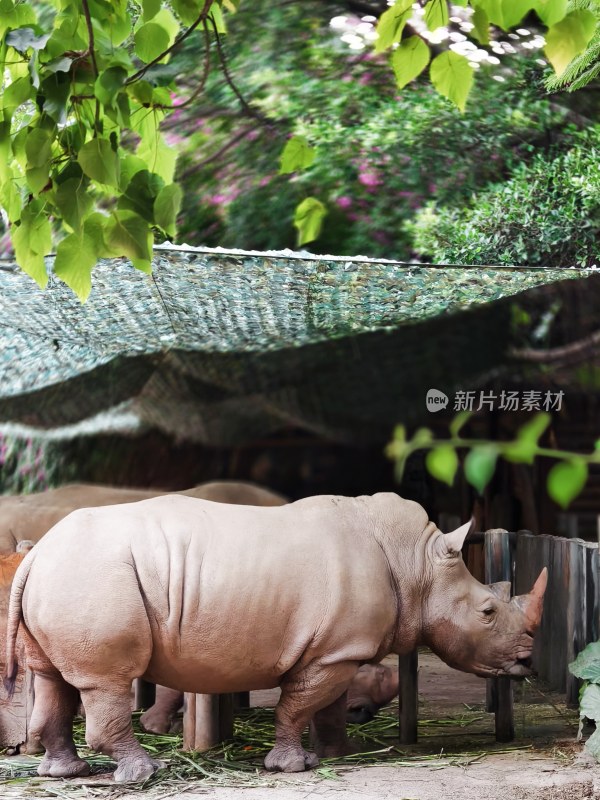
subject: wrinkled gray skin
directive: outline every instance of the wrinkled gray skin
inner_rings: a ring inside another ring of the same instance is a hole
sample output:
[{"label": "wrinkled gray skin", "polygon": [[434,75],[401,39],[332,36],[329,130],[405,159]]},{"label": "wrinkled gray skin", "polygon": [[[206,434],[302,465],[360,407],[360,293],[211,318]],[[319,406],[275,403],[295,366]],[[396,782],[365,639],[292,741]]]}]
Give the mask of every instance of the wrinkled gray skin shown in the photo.
[{"label": "wrinkled gray skin", "polygon": [[345,748],[346,691],[362,663],[376,663],[390,652],[405,654],[421,643],[429,646],[452,666],[484,675],[527,675],[535,627],[539,624],[546,576],[544,571],[530,594],[508,602],[469,575],[459,553],[470,525],[445,536],[430,522],[422,506],[387,492],[370,497],[316,496],[274,509],[227,505],[173,495],[125,505],[76,511],[56,526],[26,556],[13,581],[7,628],[7,689],[15,676],[14,649],[18,625],[23,619],[28,662],[35,675],[35,704],[30,725],[47,749],[38,773],[51,776],[85,775],[90,767],[77,756],[71,734],[78,689],[86,712],[86,742],[117,761],[115,781],[143,781],[160,766],[142,749],[131,730],[130,685],[139,676],[184,692],[223,693],[281,686],[282,694],[275,711],[276,743],[264,761],[268,770],[299,771],[318,764],[317,754],[303,750],[300,735],[312,719],[318,752],[329,756]]},{"label": "wrinkled gray skin", "polygon": [[[353,723],[363,724],[373,719],[378,710],[392,701],[398,693],[399,686],[398,673],[386,666],[365,664],[360,667],[347,690],[346,707],[346,721]],[[175,720],[183,702],[183,696],[181,692],[162,686],[156,686],[156,702],[140,716],[141,727],[148,732],[158,734],[173,732],[180,732],[180,727]]]}]

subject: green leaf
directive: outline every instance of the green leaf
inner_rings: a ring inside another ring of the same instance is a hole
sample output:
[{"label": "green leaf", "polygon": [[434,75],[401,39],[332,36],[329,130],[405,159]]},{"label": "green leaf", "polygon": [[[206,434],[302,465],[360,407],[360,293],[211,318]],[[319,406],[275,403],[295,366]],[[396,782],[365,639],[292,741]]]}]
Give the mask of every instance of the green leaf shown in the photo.
[{"label": "green leaf", "polygon": [[464,111],[467,98],[473,83],[473,69],[469,64],[467,58],[452,51],[446,51],[437,56],[431,63],[430,71],[431,81],[438,92],[456,105],[460,110]]},{"label": "green leaf", "polygon": [[101,138],[95,138],[82,146],[78,155],[78,160],[84,173],[93,180],[97,181],[102,184],[118,188],[119,160],[109,141]]},{"label": "green leaf", "polygon": [[98,250],[94,238],[84,232],[80,234],[71,234],[64,238],[58,245],[54,264],[54,273],[73,290],[83,304],[86,301],[91,291],[91,273],[98,260]]},{"label": "green leaf", "polygon": [[575,661],[569,664],[569,670],[575,677],[600,684],[600,642],[594,642],[587,645],[585,649],[579,653]]},{"label": "green leaf", "polygon": [[472,448],[465,460],[464,470],[467,481],[477,489],[481,495],[485,488],[493,476],[498,455],[497,448],[491,445]]},{"label": "green leaf", "polygon": [[429,30],[433,31],[440,27],[446,27],[449,22],[448,6],[446,0],[429,0],[425,7],[424,18]]},{"label": "green leaf", "polygon": [[546,412],[540,412],[533,417],[530,421],[521,426],[517,434],[517,439],[537,444],[540,438],[550,425],[552,419],[550,414]]},{"label": "green leaf", "polygon": [[128,209],[135,212],[150,223],[154,223],[154,203],[157,196],[164,185],[162,178],[156,174],[145,169],[135,173],[119,200],[119,208]]},{"label": "green leaf", "polygon": [[137,268],[147,272],[151,272],[151,259],[152,237],[148,223],[137,214],[129,210],[116,210],[111,216],[106,226],[105,241],[115,256],[127,256]]},{"label": "green leaf", "polygon": [[135,48],[135,52],[143,62],[148,63],[165,51],[169,46],[169,34],[163,27],[153,21],[144,24],[137,30],[134,36]]},{"label": "green leaf", "polygon": [[25,142],[25,149],[27,160],[27,165],[29,168],[38,167],[49,164],[51,157],[54,138],[53,134],[47,130],[39,128],[33,128],[27,135]]},{"label": "green leaf", "polygon": [[16,222],[20,218],[22,209],[22,202],[20,194],[17,188],[12,169],[7,166],[5,176],[5,180],[0,189],[0,204],[4,209],[10,223]]},{"label": "green leaf", "polygon": [[538,0],[535,9],[541,20],[549,27],[554,25],[566,16],[568,0]]},{"label": "green leaf", "polygon": [[375,42],[375,51],[379,53],[387,49],[395,43],[400,41],[405,24],[412,14],[412,0],[398,0],[393,6],[383,13],[379,19],[376,30],[378,37]]},{"label": "green leaf", "polygon": [[31,190],[32,194],[36,196],[40,194],[42,190],[48,186],[49,182],[49,164],[44,164],[43,166],[30,168],[26,169],[26,180],[28,185]]},{"label": "green leaf", "polygon": [[176,13],[186,25],[191,25],[199,17],[204,5],[204,0],[172,0],[171,5]]},{"label": "green leaf", "polygon": [[183,193],[180,187],[176,184],[169,184],[161,189],[154,203],[154,218],[156,223],[169,237],[173,238],[176,233],[176,222],[183,198]]},{"label": "green leaf", "polygon": [[295,136],[288,140],[280,156],[280,167],[279,174],[288,174],[311,166],[315,159],[316,155],[316,150],[309,145],[304,136]]},{"label": "green leaf", "polygon": [[21,105],[32,97],[33,93],[33,87],[29,77],[22,77],[15,80],[8,86],[0,97],[1,106],[10,116]]},{"label": "green leaf", "polygon": [[585,687],[580,700],[580,716],[582,716],[600,723],[600,686],[594,683]]},{"label": "green leaf", "polygon": [[161,0],[142,0],[143,18],[145,22],[151,19],[160,11],[162,3]]},{"label": "green leaf", "polygon": [[597,24],[597,20],[594,14],[586,10],[576,10],[569,14],[549,29],[546,35],[546,45],[544,51],[558,76],[562,74],[573,59],[584,51],[586,46],[594,34]]},{"label": "green leaf", "polygon": [[222,35],[227,33],[226,27],[221,8],[220,7],[217,2],[213,2],[210,9],[209,18],[213,20],[217,33]]},{"label": "green leaf", "polygon": [[43,288],[47,285],[48,277],[44,260],[44,256],[50,252],[52,244],[50,223],[39,201],[34,201],[22,210],[20,225],[11,225],[11,237],[15,252],[17,262],[21,268]]},{"label": "green leaf", "polygon": [[426,466],[430,474],[437,479],[449,485],[452,485],[458,466],[458,457],[453,447],[448,445],[441,445],[428,452],[426,459]]},{"label": "green leaf", "polygon": [[104,106],[112,106],[116,97],[124,85],[127,78],[127,71],[123,68],[119,66],[114,66],[102,71],[94,83],[94,92],[96,96]]},{"label": "green leaf", "polygon": [[64,221],[75,231],[79,231],[85,218],[93,206],[93,200],[87,190],[87,180],[78,178],[70,178],[59,185],[56,191],[56,204],[61,214]]},{"label": "green leaf", "polygon": [[294,225],[298,231],[298,247],[317,239],[321,231],[323,219],[327,213],[325,206],[317,199],[313,197],[309,197],[302,201],[296,208],[294,218]]},{"label": "green leaf", "polygon": [[548,492],[552,499],[564,509],[568,506],[573,499],[581,492],[586,482],[588,474],[588,467],[585,461],[579,458],[573,458],[568,461],[564,461],[555,465],[550,471],[547,478],[547,484]]},{"label": "green leaf", "polygon": [[519,23],[530,11],[536,8],[538,0],[503,0],[503,26],[505,30],[513,27]]},{"label": "green leaf", "polygon": [[472,33],[473,37],[483,45],[487,45],[490,41],[489,30],[489,19],[484,9],[478,7],[475,9],[471,19],[474,28]]},{"label": "green leaf", "polygon": [[594,756],[597,761],[600,761],[600,728],[598,728],[590,737],[586,742],[586,749]]},{"label": "green leaf", "polygon": [[411,81],[415,79],[425,68],[429,62],[430,58],[430,50],[426,43],[418,36],[412,36],[401,42],[398,48],[394,51],[391,61],[398,87],[402,89]]},{"label": "green leaf", "polygon": [[43,99],[43,111],[59,125],[64,125],[67,120],[67,103],[69,99],[71,86],[69,73],[63,71],[59,71],[50,75],[42,81],[38,97]]},{"label": "green leaf", "polygon": [[453,438],[458,437],[461,430],[467,422],[472,416],[472,412],[464,410],[456,414],[452,421],[449,425],[449,430],[450,434]]},{"label": "green leaf", "polygon": [[28,49],[40,50],[45,47],[51,35],[50,33],[39,35],[30,27],[22,27],[24,28],[13,29],[6,35],[5,40],[7,44],[19,52],[24,54]]}]

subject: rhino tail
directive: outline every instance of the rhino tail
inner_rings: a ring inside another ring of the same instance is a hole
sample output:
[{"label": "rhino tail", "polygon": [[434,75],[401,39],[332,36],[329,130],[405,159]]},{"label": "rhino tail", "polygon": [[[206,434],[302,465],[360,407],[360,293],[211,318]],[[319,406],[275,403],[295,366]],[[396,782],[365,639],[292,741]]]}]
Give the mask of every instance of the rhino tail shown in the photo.
[{"label": "rhino tail", "polygon": [[6,639],[6,663],[5,674],[3,678],[3,684],[9,699],[13,696],[18,669],[18,663],[16,659],[16,641],[19,626],[22,620],[22,597],[27,581],[31,567],[35,558],[35,551],[31,550],[26,556],[15,573],[11,587],[7,620]]}]

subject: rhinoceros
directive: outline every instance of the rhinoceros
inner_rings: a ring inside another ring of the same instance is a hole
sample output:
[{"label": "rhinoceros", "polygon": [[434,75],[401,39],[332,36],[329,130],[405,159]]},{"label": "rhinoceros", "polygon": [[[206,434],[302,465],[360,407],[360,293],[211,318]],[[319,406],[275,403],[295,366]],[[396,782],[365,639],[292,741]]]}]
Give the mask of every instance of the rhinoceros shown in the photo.
[{"label": "rhinoceros", "polygon": [[[136,502],[167,494],[165,490],[127,488],[90,484],[70,484],[58,488],[27,495],[0,496],[0,555],[13,553],[22,540],[38,541],[59,521],[76,509]],[[288,502],[287,498],[273,491],[248,482],[227,480],[207,482],[177,493],[194,497],[221,502],[245,505],[278,506]]]},{"label": "rhinoceros", "polygon": [[116,760],[115,782],[140,781],[162,766],[143,750],[133,734],[130,709],[131,681],[139,676],[177,690],[212,694],[282,687],[275,713],[276,741],[264,760],[267,769],[294,772],[318,765],[318,754],[302,749],[301,734],[312,719],[317,741],[316,752],[329,756],[345,747],[346,690],[362,663],[377,663],[389,652],[404,654],[423,643],[452,666],[484,676],[528,674],[534,632],[540,621],[547,573],[543,571],[529,594],[508,601],[505,586],[487,587],[471,576],[459,554],[471,523],[447,535],[440,532],[421,506],[389,492],[361,497],[316,496],[276,508],[226,505],[175,495],[125,505],[76,511],[54,527],[22,561],[12,586],[8,619],[6,688],[10,692],[15,680],[15,639],[22,620],[28,663],[35,675],[35,704],[30,724],[47,750],[37,772],[45,776],[84,775],[90,768],[75,752],[71,726],[79,690],[86,713],[86,742]]},{"label": "rhinoceros", "polygon": [[[399,687],[398,673],[387,666],[364,664],[359,669],[348,688],[346,700],[346,718],[348,722],[363,724],[372,720],[379,709],[391,702],[398,695]],[[179,730],[175,717],[183,702],[183,696],[181,692],[162,686],[156,686],[156,702],[140,716],[141,727],[147,732],[161,734]]]}]

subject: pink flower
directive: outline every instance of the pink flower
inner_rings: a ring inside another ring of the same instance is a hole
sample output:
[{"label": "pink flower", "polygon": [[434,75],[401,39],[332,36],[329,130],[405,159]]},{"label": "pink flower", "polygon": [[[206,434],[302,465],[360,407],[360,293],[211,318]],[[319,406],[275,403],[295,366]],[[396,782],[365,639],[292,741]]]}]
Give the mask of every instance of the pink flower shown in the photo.
[{"label": "pink flower", "polygon": [[372,78],[372,73],[365,73],[360,77],[359,82],[359,84],[363,86],[367,85],[371,82]]},{"label": "pink flower", "polygon": [[352,199],[348,196],[340,196],[335,201],[337,206],[342,209],[349,209],[352,205]]},{"label": "pink flower", "polygon": [[381,185],[381,181],[378,176],[375,172],[359,172],[359,182],[363,185],[368,188],[375,188],[380,185]]}]

